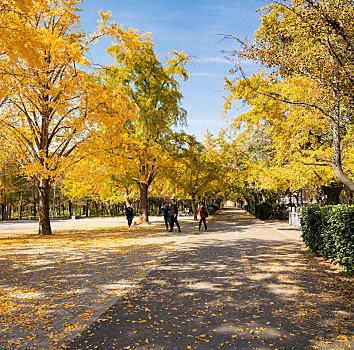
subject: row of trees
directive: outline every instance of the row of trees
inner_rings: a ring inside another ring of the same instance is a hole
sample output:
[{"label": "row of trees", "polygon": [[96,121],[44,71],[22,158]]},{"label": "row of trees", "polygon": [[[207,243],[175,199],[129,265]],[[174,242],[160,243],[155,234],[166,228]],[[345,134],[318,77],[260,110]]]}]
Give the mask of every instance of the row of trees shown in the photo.
[{"label": "row of trees", "polygon": [[[184,133],[175,131],[175,127],[186,123],[186,111],[181,108],[180,80],[188,78],[186,67],[192,58],[173,50],[162,63],[156,57],[152,40],[149,36],[110,22],[110,13],[99,12],[98,29],[88,36],[81,27],[78,4],[81,0],[10,0],[0,4],[0,81],[2,88],[0,92],[0,142],[1,172],[7,174],[11,163],[13,177],[21,176],[27,184],[36,185],[38,192],[39,234],[51,234],[49,211],[51,189],[55,181],[62,183],[66,196],[71,199],[89,199],[106,203],[116,203],[125,198],[126,203],[139,197],[142,220],[148,221],[147,196],[163,192],[170,195],[180,192],[194,199],[200,196],[218,192],[210,186],[200,186],[201,173],[210,171],[208,158],[212,151]],[[109,36],[114,44],[107,50],[115,64],[104,67],[94,67],[89,58],[89,50],[102,36]],[[180,171],[189,161],[199,175],[195,178],[188,178]],[[7,192],[13,181],[6,181],[6,174],[1,187],[3,208],[6,208]],[[184,181],[174,180],[184,175]],[[193,150],[198,150],[198,155],[193,156]]]},{"label": "row of trees", "polygon": [[[19,210],[36,185],[38,192],[39,233],[51,234],[49,213],[52,185],[60,182],[60,194],[71,201],[102,203],[110,207],[122,203],[139,203],[142,221],[148,221],[148,198],[165,198],[173,196],[191,200],[193,213],[196,200],[205,197],[234,197],[251,203],[288,194],[290,198],[319,197],[320,191],[327,196],[327,202],[338,202],[339,195],[346,187],[346,201],[352,201],[354,168],[353,85],[354,16],[352,0],[298,0],[272,1],[263,10],[261,25],[254,37],[246,41],[233,37],[238,47],[229,55],[235,66],[230,72],[240,74],[236,81],[226,80],[224,85],[228,95],[224,110],[226,114],[234,102],[248,104],[249,110],[234,119],[230,138],[223,133],[217,139],[207,132],[204,144],[197,142],[193,137],[175,129],[186,124],[186,112],[181,106],[180,82],[188,79],[187,67],[192,58],[173,50],[163,61],[157,58],[152,40],[149,36],[110,22],[110,14],[99,13],[98,30],[87,36],[80,26],[78,0],[11,0],[1,3],[0,20],[0,80],[2,88],[0,92],[0,172],[2,207],[4,212],[12,193]],[[114,44],[107,50],[114,64],[104,67],[95,67],[88,58],[90,46],[103,36],[110,36]],[[254,61],[265,69],[261,72],[247,77],[242,64],[243,59]]]},{"label": "row of trees", "polygon": [[[229,58],[235,65],[231,72],[239,75],[234,81],[226,80],[225,85],[228,96],[224,109],[224,114],[235,104],[243,103],[249,107],[247,111],[234,119],[231,138],[225,141],[223,158],[230,169],[231,184],[230,191],[240,198],[261,197],[272,196],[279,194],[293,194],[315,198],[326,197],[326,202],[332,204],[338,202],[340,193],[344,194],[345,201],[353,201],[354,179],[354,15],[352,0],[292,0],[276,1],[271,0],[267,6],[262,9],[261,25],[253,37],[243,41],[235,36],[227,36],[235,41],[237,48],[229,54]],[[243,61],[257,63],[263,71],[252,74],[245,72]]]},{"label": "row of trees", "polygon": [[[61,179],[55,181],[49,194],[50,217],[69,217],[73,215],[88,216],[111,216],[124,215],[126,205],[132,204],[138,210],[144,209],[140,200],[140,189],[137,172],[135,180],[132,174],[120,176],[113,169],[106,166],[88,168],[95,157],[90,157],[88,161],[83,160]],[[211,149],[209,145],[212,135],[208,134],[204,145],[198,142],[192,137],[181,133],[186,139],[184,146],[170,156],[168,164],[161,164],[147,194],[146,209],[147,216],[152,213],[160,215],[163,202],[173,197],[178,197],[181,210],[188,206],[197,217],[196,201],[202,200],[211,205],[217,197],[221,201],[222,180],[219,160],[213,157],[218,155],[215,147]],[[34,179],[29,179],[24,175],[15,159],[11,159],[12,162],[2,165],[1,196],[2,219],[9,219],[13,217],[24,218],[37,217],[39,202],[37,187]]]}]

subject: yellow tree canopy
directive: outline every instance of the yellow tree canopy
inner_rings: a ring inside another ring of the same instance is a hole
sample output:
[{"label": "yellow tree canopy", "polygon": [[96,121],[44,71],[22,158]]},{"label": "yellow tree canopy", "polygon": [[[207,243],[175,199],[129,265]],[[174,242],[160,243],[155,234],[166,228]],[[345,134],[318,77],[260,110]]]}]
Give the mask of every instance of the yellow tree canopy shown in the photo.
[{"label": "yellow tree canopy", "polygon": [[92,81],[83,69],[91,64],[85,56],[90,46],[101,36],[109,35],[118,43],[138,50],[141,38],[132,30],[124,31],[123,27],[108,22],[110,14],[100,13],[97,31],[87,36],[80,27],[79,10],[76,6],[82,1],[72,0],[51,1],[47,0],[27,1],[14,1],[2,2],[0,21],[0,38],[2,49],[0,67],[0,78],[2,85],[8,87],[1,91],[2,102],[0,113],[0,122],[4,136],[11,141],[19,159],[28,174],[35,177],[42,176],[49,178],[54,178],[71,164],[69,159],[75,149],[86,139],[92,136],[91,131],[96,129],[97,125],[107,122],[111,117],[117,125],[134,114],[134,109],[122,92],[105,90],[98,84]]},{"label": "yellow tree canopy", "polygon": [[181,106],[182,95],[179,89],[180,85],[178,78],[182,77],[185,81],[188,77],[186,66],[191,61],[191,57],[172,50],[164,62],[160,62],[156,55],[151,41],[147,40],[142,43],[142,56],[134,55],[122,45],[114,45],[107,50],[116,62],[115,65],[105,67],[101,72],[100,79],[105,86],[123,91],[137,107],[137,119],[132,122],[129,134],[133,141],[130,148],[132,158],[137,158],[139,167],[131,177],[135,178],[140,188],[141,220],[148,221],[148,210],[147,199],[149,188],[173,151],[173,142],[174,134],[173,127],[186,122],[186,112]]},{"label": "yellow tree canopy", "polygon": [[[322,97],[307,78],[290,78],[284,81],[278,81],[273,78],[268,78],[262,73],[245,80],[240,80],[235,84],[226,81],[226,87],[229,91],[228,101],[225,106],[226,111],[233,101],[237,103],[241,101],[250,105],[250,110],[236,117],[234,121],[235,138],[227,149],[229,156],[229,162],[233,162],[235,170],[244,174],[245,178],[251,179],[256,186],[261,189],[284,190],[296,191],[307,186],[313,186],[334,181],[334,175],[332,169],[320,160],[331,157],[332,150],[332,142],[330,126],[327,119],[323,114],[301,106],[288,104],[265,95],[276,92],[295,100],[306,96],[313,101]],[[350,174],[353,170],[353,164],[348,156],[348,160],[343,159],[343,167]],[[351,153],[352,145],[348,142],[343,144],[343,151]],[[257,87],[263,92],[258,93]],[[349,130],[346,137],[350,138]]]},{"label": "yellow tree canopy", "polygon": [[[281,1],[271,0],[269,5],[262,9],[263,13],[261,25],[252,39],[244,41],[234,36],[239,46],[232,52],[232,57],[252,60],[267,68],[269,80],[254,86],[249,95],[256,94],[271,98],[276,102],[283,102],[288,104],[290,110],[295,106],[305,107],[299,113],[310,116],[315,134],[323,126],[315,123],[327,123],[326,129],[331,132],[329,136],[326,131],[323,138],[331,139],[332,147],[331,153],[325,151],[326,157],[319,156],[319,149],[315,159],[320,164],[327,164],[331,166],[338,180],[354,192],[354,183],[352,173],[347,171],[349,165],[342,163],[345,156],[344,147],[347,147],[348,139],[344,140],[343,135],[348,136],[347,128],[353,123],[353,106],[354,76],[353,72],[354,56],[354,13],[352,0],[335,0],[331,1],[323,0],[314,1],[310,0],[289,0]],[[251,85],[241,66],[237,66],[231,72],[241,71],[243,83]],[[279,79],[278,89],[268,89],[267,85],[271,79]],[[307,113],[302,111],[308,109]]]},{"label": "yellow tree canopy", "polygon": [[89,77],[85,70],[89,69],[90,63],[86,56],[91,45],[104,35],[108,35],[118,44],[124,46],[139,55],[142,38],[132,29],[126,30],[121,26],[109,22],[110,13],[99,12],[98,29],[93,33],[87,36],[80,26],[79,7],[80,0],[10,0],[1,2],[0,23],[0,84],[6,87],[0,91],[0,116],[1,136],[7,139],[27,175],[38,179],[40,225],[40,233],[50,234],[49,211],[49,191],[51,182],[77,161],[80,148],[88,151],[85,142],[97,136],[97,131],[106,124],[109,128],[113,123],[116,131],[124,131],[126,121],[135,117],[135,108],[122,91],[106,89]]}]

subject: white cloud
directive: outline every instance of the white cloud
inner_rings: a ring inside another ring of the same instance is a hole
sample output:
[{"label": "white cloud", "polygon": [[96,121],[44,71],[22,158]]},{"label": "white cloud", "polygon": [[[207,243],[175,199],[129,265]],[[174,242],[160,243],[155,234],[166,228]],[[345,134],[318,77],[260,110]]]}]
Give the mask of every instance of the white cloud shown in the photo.
[{"label": "white cloud", "polygon": [[207,73],[191,73],[188,75],[193,76],[209,77],[214,78],[223,78],[223,76],[222,75]]},{"label": "white cloud", "polygon": [[230,64],[230,62],[223,57],[221,56],[211,56],[209,57],[200,57],[200,61],[204,63],[215,63]]}]

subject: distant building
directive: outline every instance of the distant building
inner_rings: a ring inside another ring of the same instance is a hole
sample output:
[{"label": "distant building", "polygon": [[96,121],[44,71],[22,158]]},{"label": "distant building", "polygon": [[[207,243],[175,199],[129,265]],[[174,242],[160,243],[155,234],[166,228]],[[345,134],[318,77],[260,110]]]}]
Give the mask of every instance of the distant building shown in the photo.
[{"label": "distant building", "polygon": [[224,207],[235,207],[236,205],[236,203],[232,201],[228,200],[224,203]]}]

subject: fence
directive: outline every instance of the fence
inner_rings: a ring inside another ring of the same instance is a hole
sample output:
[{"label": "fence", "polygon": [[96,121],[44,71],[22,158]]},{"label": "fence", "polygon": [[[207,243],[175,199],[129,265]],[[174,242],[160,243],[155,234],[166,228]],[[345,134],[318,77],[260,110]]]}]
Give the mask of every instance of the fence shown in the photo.
[{"label": "fence", "polygon": [[290,207],[289,210],[289,224],[297,227],[301,227],[301,207]]}]

